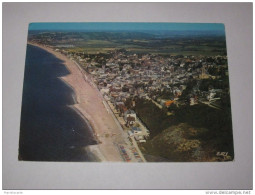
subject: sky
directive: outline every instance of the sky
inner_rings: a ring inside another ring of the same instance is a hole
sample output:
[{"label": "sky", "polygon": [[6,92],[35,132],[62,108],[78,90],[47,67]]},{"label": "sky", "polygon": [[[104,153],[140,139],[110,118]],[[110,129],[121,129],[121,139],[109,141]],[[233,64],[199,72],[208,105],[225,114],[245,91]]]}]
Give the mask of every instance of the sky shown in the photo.
[{"label": "sky", "polygon": [[115,30],[121,31],[126,30],[131,31],[138,30],[136,31],[153,30],[178,30],[182,31],[186,30],[197,31],[195,30],[206,31],[224,31],[224,24],[220,23],[115,23],[111,22],[113,23],[30,23],[29,26],[29,30],[74,30],[83,31],[81,30],[88,31],[117,31]]}]

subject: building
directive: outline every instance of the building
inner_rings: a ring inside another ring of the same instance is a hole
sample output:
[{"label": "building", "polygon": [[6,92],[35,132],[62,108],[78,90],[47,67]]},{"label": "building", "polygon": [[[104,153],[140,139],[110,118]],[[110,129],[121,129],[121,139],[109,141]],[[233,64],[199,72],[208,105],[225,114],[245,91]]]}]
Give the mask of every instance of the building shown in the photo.
[{"label": "building", "polygon": [[128,110],[125,112],[124,113],[124,120],[126,121],[128,117],[132,117],[135,118],[136,121],[136,113],[132,110],[128,109],[130,110]]},{"label": "building", "polygon": [[109,89],[107,88],[103,88],[99,91],[104,95],[105,94],[109,94]]},{"label": "building", "polygon": [[126,121],[126,125],[127,127],[132,126],[134,125],[136,121],[134,117],[130,116],[128,116],[125,121]]},{"label": "building", "polygon": [[144,134],[140,128],[138,127],[132,127],[132,132],[131,130],[132,134],[130,135],[133,135],[136,141],[142,142],[146,142]]},{"label": "building", "polygon": [[165,102],[165,106],[168,107],[173,103],[176,101],[173,100],[169,100]]}]

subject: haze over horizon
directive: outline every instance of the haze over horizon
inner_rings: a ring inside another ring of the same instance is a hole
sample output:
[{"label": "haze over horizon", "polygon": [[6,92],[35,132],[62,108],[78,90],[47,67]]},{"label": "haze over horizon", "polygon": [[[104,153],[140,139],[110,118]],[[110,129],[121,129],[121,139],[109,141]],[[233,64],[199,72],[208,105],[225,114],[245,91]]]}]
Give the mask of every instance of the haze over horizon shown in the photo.
[{"label": "haze over horizon", "polygon": [[224,24],[220,23],[150,23],[132,22],[134,23],[128,22],[102,22],[80,23],[63,23],[59,22],[57,23],[53,22],[55,23],[30,23],[29,26],[29,30],[65,30],[70,31],[74,30],[81,31],[212,31],[225,32],[225,29]]}]

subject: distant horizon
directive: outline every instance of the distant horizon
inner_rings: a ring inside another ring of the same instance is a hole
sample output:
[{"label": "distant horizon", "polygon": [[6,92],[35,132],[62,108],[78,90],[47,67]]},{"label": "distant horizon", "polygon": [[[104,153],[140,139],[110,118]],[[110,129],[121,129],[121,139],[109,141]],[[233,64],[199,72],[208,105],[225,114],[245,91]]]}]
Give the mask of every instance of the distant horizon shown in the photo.
[{"label": "distant horizon", "polygon": [[220,23],[146,23],[136,22],[132,23],[128,22],[127,23],[123,22],[104,22],[82,23],[60,23],[62,22],[57,23],[29,23],[29,29],[27,29],[31,31],[36,30],[41,31],[39,30],[54,31],[96,31],[150,31],[205,31],[210,31],[225,32],[224,24]]}]

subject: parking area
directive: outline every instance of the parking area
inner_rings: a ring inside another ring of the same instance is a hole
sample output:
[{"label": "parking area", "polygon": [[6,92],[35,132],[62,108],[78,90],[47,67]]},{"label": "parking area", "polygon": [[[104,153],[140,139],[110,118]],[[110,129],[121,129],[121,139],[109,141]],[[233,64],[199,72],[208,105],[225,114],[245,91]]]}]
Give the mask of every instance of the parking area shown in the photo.
[{"label": "parking area", "polygon": [[126,150],[124,146],[119,144],[117,146],[120,152],[122,157],[125,162],[130,162],[131,160],[131,159]]}]

